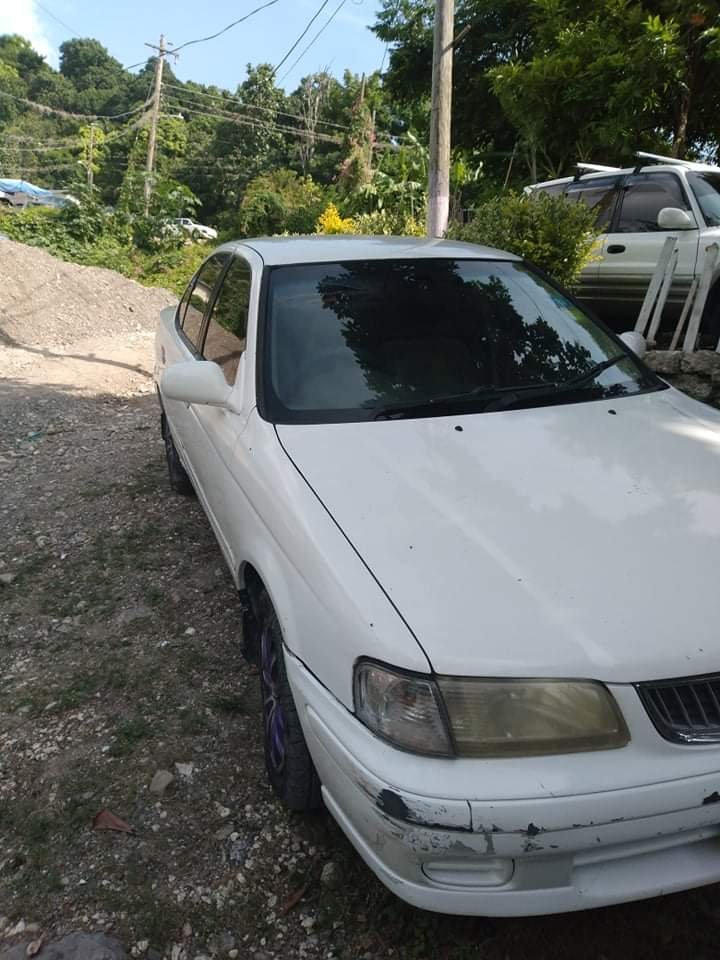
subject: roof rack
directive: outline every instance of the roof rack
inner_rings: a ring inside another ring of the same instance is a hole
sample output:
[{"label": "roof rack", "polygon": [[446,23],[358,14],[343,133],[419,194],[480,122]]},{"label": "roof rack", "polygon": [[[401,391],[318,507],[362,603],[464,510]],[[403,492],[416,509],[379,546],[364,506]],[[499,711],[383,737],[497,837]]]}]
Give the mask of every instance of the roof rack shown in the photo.
[{"label": "roof rack", "polygon": [[650,164],[663,164],[688,167],[695,166],[692,162],[677,158],[659,155],[642,151],[636,151],[635,156],[639,159],[633,172],[637,173],[641,168]]},{"label": "roof rack", "polygon": [[591,172],[618,172],[621,168],[613,166],[592,163],[584,162],[577,162],[576,167],[580,170],[585,170]]},{"label": "roof rack", "polygon": [[575,182],[579,181],[585,174],[596,172],[618,172],[620,168],[611,166],[586,162],[579,162],[575,164],[577,171],[573,178]]}]

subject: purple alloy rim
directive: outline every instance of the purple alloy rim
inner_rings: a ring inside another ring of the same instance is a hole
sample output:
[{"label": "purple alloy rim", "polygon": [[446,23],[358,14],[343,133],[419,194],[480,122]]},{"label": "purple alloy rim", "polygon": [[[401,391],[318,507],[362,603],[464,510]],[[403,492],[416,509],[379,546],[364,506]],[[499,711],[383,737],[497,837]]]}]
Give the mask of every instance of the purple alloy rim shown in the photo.
[{"label": "purple alloy rim", "polygon": [[270,628],[266,627],[263,631],[261,641],[261,664],[263,688],[265,735],[271,764],[275,773],[280,773],[284,769],[286,754],[286,738],[284,713],[280,698],[280,669],[279,658],[272,640]]}]

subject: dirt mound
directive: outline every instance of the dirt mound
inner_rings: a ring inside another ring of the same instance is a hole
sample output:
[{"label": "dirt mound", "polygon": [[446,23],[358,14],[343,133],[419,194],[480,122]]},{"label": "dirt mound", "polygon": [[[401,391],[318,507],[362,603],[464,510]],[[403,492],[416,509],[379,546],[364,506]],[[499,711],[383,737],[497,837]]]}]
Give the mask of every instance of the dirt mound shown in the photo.
[{"label": "dirt mound", "polygon": [[6,240],[0,240],[0,343],[62,348],[93,338],[120,336],[133,332],[151,331],[156,327],[158,312],[178,299],[169,291],[157,288],[147,288],[108,269],[82,266],[62,261],[40,249]]}]

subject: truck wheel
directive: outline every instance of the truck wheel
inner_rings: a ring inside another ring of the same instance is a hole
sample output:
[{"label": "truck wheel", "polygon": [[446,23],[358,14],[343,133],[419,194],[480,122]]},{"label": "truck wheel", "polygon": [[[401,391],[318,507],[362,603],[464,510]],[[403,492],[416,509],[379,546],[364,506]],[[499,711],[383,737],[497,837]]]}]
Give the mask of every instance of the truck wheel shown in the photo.
[{"label": "truck wheel", "polygon": [[165,446],[170,486],[174,492],[186,496],[192,496],[195,492],[192,483],[181,461],[174,443],[166,415],[161,413],[161,431]]},{"label": "truck wheel", "polygon": [[308,813],[321,807],[320,782],[306,744],[286,674],[280,625],[267,593],[263,593],[258,599],[257,608],[259,632],[260,679],[263,708],[263,727],[265,762],[269,780],[277,796],[289,810]]}]

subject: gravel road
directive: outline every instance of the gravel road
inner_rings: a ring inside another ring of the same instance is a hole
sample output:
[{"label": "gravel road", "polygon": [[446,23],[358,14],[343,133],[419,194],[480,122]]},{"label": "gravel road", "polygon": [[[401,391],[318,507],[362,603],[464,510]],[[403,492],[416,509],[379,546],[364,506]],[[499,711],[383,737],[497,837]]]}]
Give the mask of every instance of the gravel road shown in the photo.
[{"label": "gravel road", "polygon": [[122,940],[130,956],[174,960],[301,958],[490,958],[717,958],[720,903],[717,888],[573,916],[505,921],[444,917],[421,913],[400,903],[372,877],[328,816],[296,817],[281,810],[264,782],[257,677],[239,656],[239,605],[229,576],[198,503],[169,493],[150,373],[152,332],[158,310],[172,295],[145,289],[113,273],[61,264],[42,252],[0,240],[0,485],[0,950],[40,938],[52,940],[75,931],[107,933]]}]

